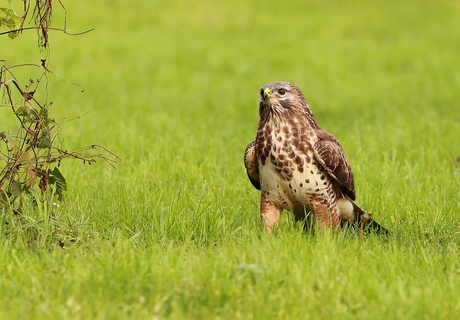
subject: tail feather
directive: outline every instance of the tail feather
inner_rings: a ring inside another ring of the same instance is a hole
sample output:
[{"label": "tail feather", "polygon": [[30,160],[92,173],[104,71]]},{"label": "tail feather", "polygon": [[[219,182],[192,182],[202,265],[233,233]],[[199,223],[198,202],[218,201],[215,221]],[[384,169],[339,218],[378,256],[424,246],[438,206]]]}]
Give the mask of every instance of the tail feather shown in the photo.
[{"label": "tail feather", "polygon": [[355,221],[351,223],[354,228],[362,228],[366,233],[368,232],[385,235],[389,235],[389,230],[382,226],[377,222],[371,218],[372,212],[367,212],[358,206],[355,202],[351,200],[356,213]]}]

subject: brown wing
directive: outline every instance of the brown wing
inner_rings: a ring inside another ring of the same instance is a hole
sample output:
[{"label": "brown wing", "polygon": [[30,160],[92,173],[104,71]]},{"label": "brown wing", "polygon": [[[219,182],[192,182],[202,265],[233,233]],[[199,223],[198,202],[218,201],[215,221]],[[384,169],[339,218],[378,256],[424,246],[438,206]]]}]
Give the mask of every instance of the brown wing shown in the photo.
[{"label": "brown wing", "polygon": [[338,140],[331,134],[323,130],[319,130],[317,133],[318,140],[314,146],[314,153],[317,160],[324,168],[332,178],[338,182],[343,193],[347,195],[354,201],[356,197],[353,174],[350,165]]},{"label": "brown wing", "polygon": [[258,164],[255,147],[255,141],[251,141],[246,148],[244,157],[244,161],[247,172],[248,177],[253,186],[257,189],[260,190],[260,184],[259,175]]}]

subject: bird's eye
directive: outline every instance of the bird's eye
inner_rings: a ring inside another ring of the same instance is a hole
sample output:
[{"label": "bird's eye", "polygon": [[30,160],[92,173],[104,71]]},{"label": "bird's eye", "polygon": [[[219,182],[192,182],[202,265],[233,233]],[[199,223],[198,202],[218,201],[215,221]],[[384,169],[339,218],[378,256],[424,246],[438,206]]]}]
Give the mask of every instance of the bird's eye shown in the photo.
[{"label": "bird's eye", "polygon": [[282,88],[277,90],[278,94],[282,96],[286,94],[286,90]]}]

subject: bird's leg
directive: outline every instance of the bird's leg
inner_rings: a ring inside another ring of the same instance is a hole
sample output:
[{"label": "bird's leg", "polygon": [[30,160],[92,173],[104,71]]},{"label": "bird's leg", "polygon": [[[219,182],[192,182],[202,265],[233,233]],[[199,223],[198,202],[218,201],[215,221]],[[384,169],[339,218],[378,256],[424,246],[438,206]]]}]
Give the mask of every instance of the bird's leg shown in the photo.
[{"label": "bird's leg", "polygon": [[313,209],[313,213],[315,217],[319,224],[320,231],[324,231],[324,230],[332,228],[333,231],[338,231],[340,228],[340,219],[337,210],[329,210],[326,206],[320,205],[318,206],[314,206]]},{"label": "bird's leg", "polygon": [[269,233],[273,232],[277,225],[280,219],[281,209],[279,208],[269,200],[267,198],[267,194],[263,192],[262,193],[260,207],[260,219],[262,227],[266,229]]}]

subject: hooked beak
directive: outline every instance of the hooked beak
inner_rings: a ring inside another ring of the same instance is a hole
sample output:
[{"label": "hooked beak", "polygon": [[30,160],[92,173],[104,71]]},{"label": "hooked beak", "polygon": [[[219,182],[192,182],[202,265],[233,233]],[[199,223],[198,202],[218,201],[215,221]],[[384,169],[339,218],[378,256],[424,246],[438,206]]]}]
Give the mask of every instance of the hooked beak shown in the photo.
[{"label": "hooked beak", "polygon": [[264,88],[266,89],[261,89],[261,96],[262,100],[266,100],[268,98],[272,98],[274,97],[271,92],[269,88]]}]

